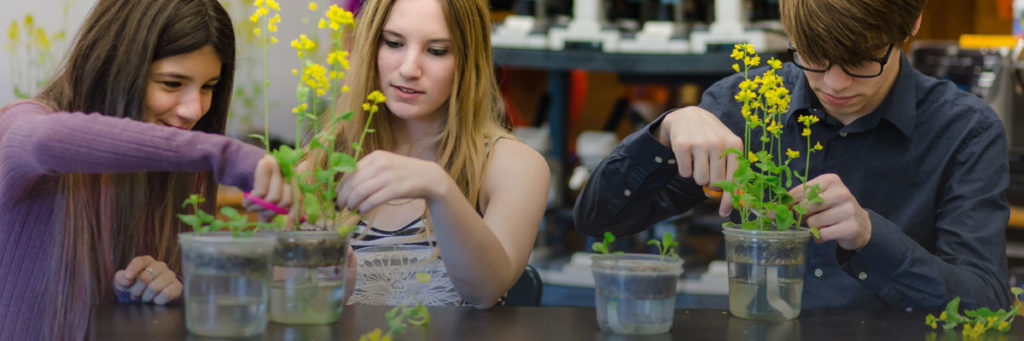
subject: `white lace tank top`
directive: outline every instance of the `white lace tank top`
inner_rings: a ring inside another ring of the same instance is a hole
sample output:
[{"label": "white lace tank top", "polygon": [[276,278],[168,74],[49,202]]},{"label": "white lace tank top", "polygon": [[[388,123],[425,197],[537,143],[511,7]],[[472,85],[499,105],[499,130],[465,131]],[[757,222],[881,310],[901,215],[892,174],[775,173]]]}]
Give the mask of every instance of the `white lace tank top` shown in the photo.
[{"label": "white lace tank top", "polygon": [[[438,254],[433,255],[436,241],[425,233],[425,224],[422,217],[397,230],[387,231],[371,227],[364,221],[359,222],[352,243],[358,267],[355,288],[348,304],[377,305],[397,305],[421,303],[428,306],[448,306],[467,305],[455,289]],[[416,278],[417,273],[430,273],[430,280],[426,283],[420,283]]]}]

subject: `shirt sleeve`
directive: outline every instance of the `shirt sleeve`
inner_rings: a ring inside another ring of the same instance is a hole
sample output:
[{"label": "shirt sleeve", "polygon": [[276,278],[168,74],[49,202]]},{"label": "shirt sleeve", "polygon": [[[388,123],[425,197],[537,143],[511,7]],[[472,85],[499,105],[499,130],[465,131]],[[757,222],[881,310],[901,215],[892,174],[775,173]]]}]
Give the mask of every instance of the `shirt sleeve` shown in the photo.
[{"label": "shirt sleeve", "polygon": [[50,113],[39,104],[21,104],[10,107],[0,115],[0,185],[7,190],[24,191],[31,189],[34,180],[41,176],[68,173],[115,173],[149,171],[212,171],[217,182],[247,190],[251,187],[256,165],[264,153],[262,149],[221,135],[165,127],[124,118],[117,118],[95,114],[69,113]]},{"label": "shirt sleeve", "polygon": [[[684,213],[707,199],[701,188],[692,179],[679,176],[677,163],[671,149],[661,144],[652,134],[661,124],[668,112],[667,111],[646,127],[628,136],[595,169],[577,200],[573,211],[577,230],[586,235],[598,237],[607,231],[619,236],[640,232],[665,219]],[[735,133],[735,120],[729,120],[731,98],[730,91],[738,84],[740,77],[730,76],[709,87],[703,95],[700,107],[719,117]]]},{"label": "shirt sleeve", "polygon": [[671,150],[656,140],[649,130],[659,127],[664,114],[647,127],[630,135],[614,149],[612,153],[597,166],[575,204],[574,215],[577,229],[585,235],[598,236],[607,231],[620,236],[639,232],[664,219],[684,212],[707,198],[693,182],[678,176],[678,168]]},{"label": "shirt sleeve", "polygon": [[874,212],[869,211],[872,228],[870,242],[856,252],[837,251],[837,260],[844,270],[870,288],[892,306],[939,309],[956,296],[961,297],[961,306],[970,309],[979,307],[1004,308],[1009,306],[1011,298],[1007,277],[1005,230],[1009,217],[1009,206],[1003,194],[1008,184],[1008,165],[1005,135],[998,121],[989,120],[980,123],[968,133],[957,149],[946,175],[942,195],[937,202],[934,250],[928,250],[903,233],[898,225]]}]

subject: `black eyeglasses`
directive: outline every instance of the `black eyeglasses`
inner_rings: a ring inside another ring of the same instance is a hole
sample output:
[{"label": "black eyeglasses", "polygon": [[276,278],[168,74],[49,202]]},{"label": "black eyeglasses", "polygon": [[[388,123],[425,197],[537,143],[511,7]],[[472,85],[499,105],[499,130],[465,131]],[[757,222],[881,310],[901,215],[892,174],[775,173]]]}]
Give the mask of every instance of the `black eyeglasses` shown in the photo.
[{"label": "black eyeglasses", "polygon": [[[878,77],[883,71],[884,66],[887,62],[895,44],[890,43],[886,52],[883,57],[862,62],[852,65],[840,65],[841,69],[849,76],[860,78],[871,78]],[[829,60],[825,64],[817,63],[813,63],[802,59],[796,49],[791,44],[787,50],[791,55],[794,64],[801,69],[812,72],[823,73],[831,68],[832,64]]]}]

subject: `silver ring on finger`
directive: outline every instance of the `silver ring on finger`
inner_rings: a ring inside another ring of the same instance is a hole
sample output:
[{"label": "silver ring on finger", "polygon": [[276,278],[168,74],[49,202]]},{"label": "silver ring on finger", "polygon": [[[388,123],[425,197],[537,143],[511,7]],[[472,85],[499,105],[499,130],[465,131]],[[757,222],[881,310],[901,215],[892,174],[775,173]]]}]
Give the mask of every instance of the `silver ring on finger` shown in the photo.
[{"label": "silver ring on finger", "polygon": [[145,270],[146,271],[151,275],[151,279],[155,279],[156,278],[156,274],[154,270],[152,268],[148,267],[146,267]]}]

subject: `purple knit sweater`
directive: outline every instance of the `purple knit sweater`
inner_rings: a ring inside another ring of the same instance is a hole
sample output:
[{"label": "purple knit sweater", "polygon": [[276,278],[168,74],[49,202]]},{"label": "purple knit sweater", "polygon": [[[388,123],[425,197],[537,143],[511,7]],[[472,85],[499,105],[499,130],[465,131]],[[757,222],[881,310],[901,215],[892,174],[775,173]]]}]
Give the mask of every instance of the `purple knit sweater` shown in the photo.
[{"label": "purple knit sweater", "polygon": [[0,339],[23,340],[37,338],[43,327],[45,297],[50,294],[45,278],[50,266],[55,263],[50,248],[54,223],[52,213],[58,194],[58,178],[61,173],[103,173],[153,171],[212,171],[217,182],[247,190],[251,188],[255,166],[264,154],[262,149],[219,135],[187,131],[125,119],[77,113],[55,113],[38,103],[25,101],[0,110]]}]

